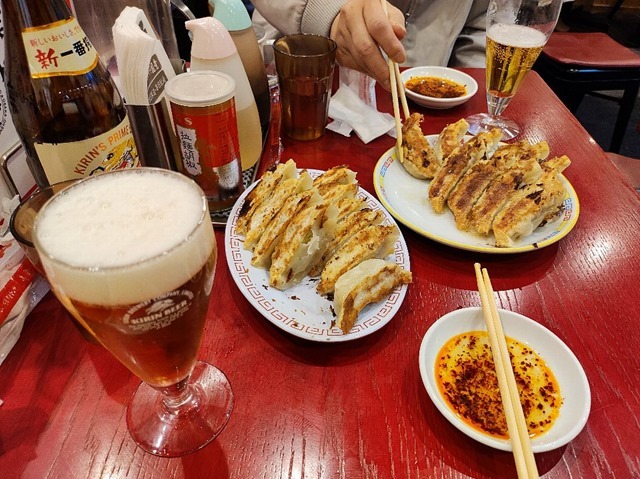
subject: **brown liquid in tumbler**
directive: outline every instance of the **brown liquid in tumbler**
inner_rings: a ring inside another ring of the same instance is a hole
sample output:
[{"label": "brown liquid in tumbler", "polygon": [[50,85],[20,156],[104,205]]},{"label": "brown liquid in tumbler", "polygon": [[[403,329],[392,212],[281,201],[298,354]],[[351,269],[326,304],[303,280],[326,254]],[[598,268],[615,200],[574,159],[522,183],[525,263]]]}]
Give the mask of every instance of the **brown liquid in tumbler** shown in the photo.
[{"label": "brown liquid in tumbler", "polygon": [[331,77],[319,80],[312,78],[298,77],[293,79],[280,78],[281,97],[284,129],[291,138],[299,140],[310,140],[318,138],[324,133],[329,103],[328,97],[331,92]]}]

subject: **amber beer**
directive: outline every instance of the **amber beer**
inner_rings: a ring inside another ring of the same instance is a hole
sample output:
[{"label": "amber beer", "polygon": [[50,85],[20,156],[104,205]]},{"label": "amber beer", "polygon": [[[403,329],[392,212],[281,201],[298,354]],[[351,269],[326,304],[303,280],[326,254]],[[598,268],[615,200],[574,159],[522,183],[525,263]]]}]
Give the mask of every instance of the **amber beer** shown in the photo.
[{"label": "amber beer", "polygon": [[546,38],[545,34],[533,28],[520,25],[494,24],[488,29],[486,41],[487,67],[486,73],[487,77],[487,91],[496,97],[507,98],[515,95],[521,82],[532,67],[546,43]]},{"label": "amber beer", "polygon": [[64,305],[128,368],[145,382],[156,387],[172,385],[187,377],[194,366],[201,341],[215,267],[217,251],[206,200],[202,191],[193,181],[178,173],[159,169],[142,168],[104,174],[76,184],[55,197],[42,209],[35,226],[35,241],[53,290]]}]

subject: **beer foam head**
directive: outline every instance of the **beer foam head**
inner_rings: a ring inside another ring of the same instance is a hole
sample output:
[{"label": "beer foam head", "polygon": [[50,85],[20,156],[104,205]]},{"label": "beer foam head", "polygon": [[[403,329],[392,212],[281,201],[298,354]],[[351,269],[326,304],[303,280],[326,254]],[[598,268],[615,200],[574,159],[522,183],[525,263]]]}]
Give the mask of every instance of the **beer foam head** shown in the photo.
[{"label": "beer foam head", "polygon": [[498,24],[491,25],[487,32],[487,36],[498,43],[514,47],[529,48],[541,47],[545,45],[547,38],[545,34],[533,28],[521,25],[517,25],[497,23]]},{"label": "beer foam head", "polygon": [[122,304],[145,300],[170,290],[171,285],[181,285],[201,268],[209,256],[214,241],[205,198],[197,185],[182,175],[165,170],[141,168],[104,174],[78,183],[56,196],[41,210],[35,223],[34,238],[48,276],[72,298],[95,304],[111,303]]}]

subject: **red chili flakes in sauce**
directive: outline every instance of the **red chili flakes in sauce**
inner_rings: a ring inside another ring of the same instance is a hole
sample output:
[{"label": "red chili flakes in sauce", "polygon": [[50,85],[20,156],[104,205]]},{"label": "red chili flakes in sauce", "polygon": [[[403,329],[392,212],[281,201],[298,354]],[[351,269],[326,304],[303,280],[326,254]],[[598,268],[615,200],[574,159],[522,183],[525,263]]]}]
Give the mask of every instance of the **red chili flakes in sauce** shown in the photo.
[{"label": "red chili flakes in sauce", "polygon": [[411,77],[405,84],[406,88],[418,94],[435,98],[455,98],[463,96],[467,94],[466,86],[448,79],[430,76],[422,76],[420,77]]},{"label": "red chili flakes in sauce", "polygon": [[[487,332],[483,331],[473,331],[453,337],[442,347],[436,359],[435,374],[440,392],[452,410],[469,425],[475,429],[498,438],[507,439],[509,436]],[[544,361],[532,349],[516,340],[507,337],[507,344],[530,436],[534,437],[542,434],[551,428],[558,416],[562,401],[558,384],[553,373]]]}]

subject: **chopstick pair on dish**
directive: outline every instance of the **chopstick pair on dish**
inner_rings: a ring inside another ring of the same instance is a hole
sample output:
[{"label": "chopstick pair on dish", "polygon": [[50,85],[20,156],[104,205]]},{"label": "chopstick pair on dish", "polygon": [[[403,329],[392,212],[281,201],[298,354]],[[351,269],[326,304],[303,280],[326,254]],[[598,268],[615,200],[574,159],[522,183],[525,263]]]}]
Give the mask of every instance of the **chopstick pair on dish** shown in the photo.
[{"label": "chopstick pair on dish", "polygon": [[[389,58],[387,60],[389,70],[392,99],[395,122],[396,130],[396,153],[399,161],[403,163],[403,155],[402,144],[403,140],[402,127],[402,117],[401,119],[399,100],[402,106],[405,119],[409,117],[410,115],[403,82],[400,73],[398,64]],[[385,15],[388,15],[387,3],[386,0],[381,0],[382,7]]]},{"label": "chopstick pair on dish", "polygon": [[505,415],[518,475],[519,479],[530,479],[539,477],[523,410],[501,322],[495,301],[493,288],[486,268],[481,269],[480,263],[475,263],[474,267],[482,305],[483,314],[487,328]]}]

